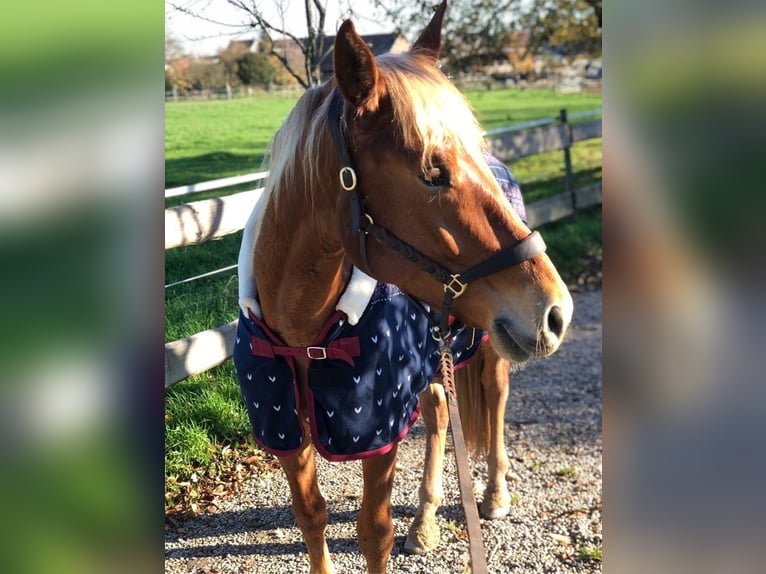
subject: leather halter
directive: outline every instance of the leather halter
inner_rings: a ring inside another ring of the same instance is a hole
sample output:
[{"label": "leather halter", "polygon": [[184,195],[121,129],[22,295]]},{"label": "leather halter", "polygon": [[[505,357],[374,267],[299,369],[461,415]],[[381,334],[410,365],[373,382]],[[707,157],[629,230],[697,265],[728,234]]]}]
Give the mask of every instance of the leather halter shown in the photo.
[{"label": "leather halter", "polygon": [[434,327],[436,340],[447,341],[450,336],[448,323],[453,301],[464,293],[470,281],[487,276],[530,259],[546,251],[546,246],[539,232],[534,231],[514,246],[501,250],[487,259],[460,273],[453,273],[437,262],[423,254],[388,230],[376,224],[371,216],[365,209],[363,196],[358,186],[358,182],[343,127],[344,99],[336,87],[333,93],[328,112],[329,127],[340,156],[339,180],[341,188],[348,192],[351,208],[351,233],[358,237],[360,254],[366,271],[370,270],[366,249],[366,236],[371,235],[381,244],[390,248],[405,259],[415,264],[442,284],[445,295],[442,303],[440,324]]}]

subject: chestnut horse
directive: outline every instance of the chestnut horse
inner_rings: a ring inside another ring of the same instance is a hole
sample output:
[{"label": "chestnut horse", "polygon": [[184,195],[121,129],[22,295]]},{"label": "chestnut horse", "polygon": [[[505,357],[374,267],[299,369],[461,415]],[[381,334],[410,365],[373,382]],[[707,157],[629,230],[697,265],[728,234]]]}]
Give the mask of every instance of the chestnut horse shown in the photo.
[{"label": "chestnut horse", "polygon": [[[463,96],[437,68],[445,3],[441,4],[427,27],[408,53],[375,57],[348,20],[338,30],[334,50],[335,78],[305,93],[271,142],[269,179],[245,229],[239,261],[241,311],[234,360],[256,439],[277,454],[291,490],[293,512],[306,542],[312,574],[334,572],[326,543],[327,509],[317,481],[313,447],[332,460],[362,459],[363,495],[357,522],[358,542],[370,572],[385,572],[394,539],[390,504],[397,446],[422,409],[427,431],[427,463],[420,492],[421,504],[408,538],[408,550],[423,552],[437,543],[434,514],[441,500],[441,474],[447,419],[445,394],[428,359],[419,359],[414,346],[436,349],[428,327],[411,326],[407,319],[418,315],[406,300],[400,309],[382,311],[392,322],[377,318],[373,335],[335,338],[334,333],[366,320],[348,309],[360,300],[371,306],[403,299],[402,293],[466,324],[490,332],[489,344],[482,344],[473,371],[478,370],[490,414],[490,469],[498,478],[488,486],[482,509],[489,517],[507,513],[506,458],[502,437],[503,412],[508,388],[508,362],[549,355],[559,347],[572,315],[572,299],[545,251],[538,234],[531,233],[505,199],[484,158],[481,131]],[[396,371],[397,359],[406,365],[406,380],[427,377],[400,410],[387,412],[391,395],[405,394],[400,382],[384,388],[377,381],[383,367],[334,385],[330,376],[364,361],[365,349],[385,337],[387,354],[379,364]],[[352,421],[372,420],[370,436],[337,430],[341,413]],[[362,377],[376,381],[368,395],[354,395]],[[342,439],[355,451],[347,456],[334,450]],[[462,394],[469,401],[482,391],[476,385]],[[405,330],[413,347],[409,352],[400,349]],[[392,433],[385,444],[376,441],[391,425]],[[276,386],[282,377],[290,380],[287,392]]]}]

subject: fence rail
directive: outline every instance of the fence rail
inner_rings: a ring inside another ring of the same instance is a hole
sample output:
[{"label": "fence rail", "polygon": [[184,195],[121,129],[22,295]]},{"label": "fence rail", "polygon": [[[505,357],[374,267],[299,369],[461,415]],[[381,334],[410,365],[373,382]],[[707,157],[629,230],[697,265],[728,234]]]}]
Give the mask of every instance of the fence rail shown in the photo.
[{"label": "fence rail", "polygon": [[165,344],[165,388],[188,377],[208,370],[225,362],[233,353],[237,319],[224,325],[203,331],[189,337]]},{"label": "fence rail", "polygon": [[223,197],[193,202],[165,209],[165,250],[181,246],[197,244],[234,233],[244,228],[253,206],[262,193],[264,188],[259,188]]},{"label": "fence rail", "polygon": [[209,191],[257,181],[264,180],[268,175],[268,171],[259,172],[223,178],[189,185],[170,188],[165,190],[165,199],[169,198],[206,191]]},{"label": "fence rail", "polygon": [[[600,109],[569,115],[563,110],[558,118],[548,118],[541,120],[491,131],[486,134],[492,153],[504,162],[549,151],[560,150],[564,151],[565,192],[527,205],[526,208],[529,226],[533,228],[572,215],[579,209],[600,204],[602,199],[602,187],[601,183],[574,190],[570,148],[576,142],[602,137],[601,119],[571,124],[568,120],[588,117],[600,113]],[[165,249],[200,243],[236,232],[244,228],[253,206],[263,192],[263,187],[218,198],[193,202],[165,209]],[[223,363],[232,355],[237,321],[232,322],[165,344],[165,388],[190,376],[206,371]],[[173,197],[168,191],[180,195],[212,190],[260,180],[267,176],[267,171],[165,190],[165,197]]]},{"label": "fence rail", "polygon": [[[220,237],[239,231],[244,227],[253,205],[264,188],[260,188],[223,197],[193,202],[165,209],[165,249],[194,244]],[[601,136],[601,122],[597,120],[575,124],[565,124],[531,128],[521,131],[515,131],[497,135],[489,139],[490,151],[503,162],[548,151],[567,149],[574,143]],[[216,181],[222,183],[216,187],[211,186],[215,182],[206,182],[197,185],[206,191],[231,185],[229,181],[237,178],[226,178]],[[565,169],[571,173],[571,162],[566,162]],[[252,181],[246,176],[240,176],[243,181]],[[263,173],[257,175],[263,177]]]},{"label": "fence rail", "polygon": [[[513,125],[490,129],[483,133],[485,136],[490,138],[495,136],[527,129],[532,128],[550,125],[560,121],[560,116],[556,117],[551,117],[517,123]],[[602,108],[591,109],[573,113],[568,115],[568,120],[575,120],[597,116],[601,116],[602,112]]]}]

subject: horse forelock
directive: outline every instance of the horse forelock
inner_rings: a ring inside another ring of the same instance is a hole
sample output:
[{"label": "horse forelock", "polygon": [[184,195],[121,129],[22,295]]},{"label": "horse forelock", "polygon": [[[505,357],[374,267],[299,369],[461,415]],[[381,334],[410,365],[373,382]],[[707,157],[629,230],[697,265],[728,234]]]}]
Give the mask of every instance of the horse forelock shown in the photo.
[{"label": "horse forelock", "polygon": [[481,162],[481,153],[485,144],[480,127],[467,100],[439,69],[435,67],[431,59],[405,53],[401,54],[386,54],[378,58],[378,64],[393,111],[394,121],[401,133],[402,141],[406,148],[421,151],[421,166],[424,170],[431,166],[435,153],[443,150],[465,153],[473,157],[477,164]]}]

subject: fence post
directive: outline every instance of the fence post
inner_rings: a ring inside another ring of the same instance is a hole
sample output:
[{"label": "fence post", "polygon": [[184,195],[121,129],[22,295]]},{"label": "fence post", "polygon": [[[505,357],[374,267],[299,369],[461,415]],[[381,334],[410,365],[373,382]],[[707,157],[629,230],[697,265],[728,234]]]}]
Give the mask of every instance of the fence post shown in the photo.
[{"label": "fence post", "polygon": [[567,141],[564,149],[563,147],[565,168],[565,191],[570,194],[573,211],[572,219],[577,220],[577,211],[576,198],[574,186],[574,182],[570,148],[572,140],[571,128],[568,122],[567,113],[567,109],[560,109],[560,122],[566,131],[567,137]]}]

